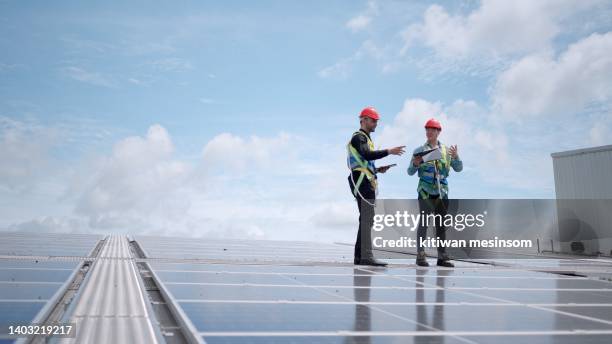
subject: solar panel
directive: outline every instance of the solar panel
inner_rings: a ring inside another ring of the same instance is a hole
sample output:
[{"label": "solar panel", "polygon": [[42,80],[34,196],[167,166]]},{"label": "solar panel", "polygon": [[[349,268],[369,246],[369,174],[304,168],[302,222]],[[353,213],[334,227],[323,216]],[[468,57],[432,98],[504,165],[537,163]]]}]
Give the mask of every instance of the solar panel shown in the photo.
[{"label": "solar panel", "polygon": [[57,288],[63,283],[55,282],[48,283],[38,283],[34,284],[24,283],[0,283],[0,298],[4,300],[18,299],[43,300],[48,300],[57,290]]},{"label": "solar panel", "polygon": [[182,283],[215,283],[238,284],[287,284],[289,283],[294,284],[281,276],[269,275],[264,276],[255,274],[227,274],[221,273],[205,274],[194,272],[171,272],[165,271],[158,274],[163,282]]},{"label": "solar panel", "polygon": [[29,260],[17,259],[0,259],[0,268],[5,269],[13,268],[24,269],[69,269],[73,269],[76,265],[76,261],[72,261],[42,260],[35,260],[27,259]]},{"label": "solar panel", "polygon": [[143,236],[139,236],[135,239],[142,245],[150,257],[209,260],[221,260],[225,259],[235,261],[246,262],[271,261],[280,262],[284,261],[289,262],[319,261],[332,262],[347,262],[352,261],[353,248],[348,246],[318,243],[298,242],[243,240],[189,240],[177,238],[159,238]]},{"label": "solar panel", "polygon": [[541,308],[548,309],[568,313],[579,315],[589,318],[602,319],[612,323],[612,304],[608,303],[609,304],[600,304],[596,306],[592,305],[584,306],[564,305],[548,306],[544,306]]},{"label": "solar panel", "polygon": [[17,269],[12,269],[4,270],[0,268],[0,281],[21,282],[64,282],[70,275],[73,270],[57,269],[50,270],[34,269],[29,269],[25,270]]},{"label": "solar panel", "polygon": [[214,300],[241,301],[276,301],[280,300],[295,301],[336,301],[336,297],[311,288],[297,288],[278,286],[268,286],[264,288],[259,286],[239,285],[193,285],[171,284],[165,283],[179,303],[186,300]]},{"label": "solar panel", "polygon": [[[283,273],[316,273],[321,271],[321,266],[305,265],[294,265],[268,264],[264,265],[260,264],[227,264],[217,263],[213,264],[201,263],[162,263],[154,260],[149,263],[157,271],[193,271],[243,273],[266,273],[270,274]],[[325,266],[326,273],[343,274],[347,274],[352,275],[354,270],[353,266],[345,266]],[[370,274],[366,271],[362,271],[362,274]]]},{"label": "solar panel", "polygon": [[200,332],[243,332],[256,331],[267,332],[290,331],[336,331],[369,330],[374,329],[392,331],[401,331],[406,329],[407,322],[381,311],[371,310],[368,306],[363,307],[366,312],[360,312],[361,308],[348,304],[303,304],[281,303],[193,303],[185,302],[180,304]]},{"label": "solar panel", "polygon": [[327,336],[323,335],[314,337],[295,335],[270,335],[264,336],[252,336],[246,335],[242,336],[236,335],[228,337],[218,336],[208,336],[204,337],[206,343],[222,343],[226,344],[241,343],[263,344],[292,343],[298,344],[303,343],[307,344],[315,342],[325,344],[367,343],[396,343],[408,344],[417,343],[433,343],[456,344],[461,343],[465,344],[465,340],[456,339],[452,337],[438,336],[429,336],[425,338],[420,337],[402,336],[378,335],[374,334],[370,335],[344,337],[336,335]]},{"label": "solar panel", "polygon": [[360,275],[354,276],[349,276],[343,275],[339,276],[335,275],[294,275],[288,274],[287,278],[301,284],[307,285],[324,286],[347,286],[356,288],[363,287],[372,287],[370,288],[383,287],[410,288],[414,288],[418,286],[414,281],[401,280],[392,276],[379,275],[365,276]]},{"label": "solar panel", "polygon": [[553,291],[544,289],[538,290],[525,290],[515,289],[510,292],[506,290],[489,290],[484,289],[478,290],[478,294],[484,297],[489,297],[498,299],[502,298],[507,301],[512,302],[531,304],[602,304],[612,304],[612,293],[605,291],[601,291],[591,290],[587,291],[555,290]]},{"label": "solar panel", "polygon": [[32,320],[44,306],[46,304],[46,300],[25,302],[20,300],[16,300],[12,301],[0,301],[0,335],[5,336],[8,334],[9,326],[28,325]]},{"label": "solar panel", "polygon": [[2,232],[0,236],[2,239],[0,242],[0,255],[13,256],[87,256],[89,252],[93,249],[95,244],[103,237],[99,235],[75,234],[68,235],[56,233],[43,233],[34,235],[30,233],[14,232]]},{"label": "solar panel", "polygon": [[375,308],[424,324],[431,325],[438,329],[449,331],[461,331],[465,332],[478,331],[530,331],[557,330],[561,329],[570,331],[575,330],[609,330],[612,326],[602,322],[570,316],[566,314],[553,312],[543,309],[517,304],[501,304],[487,306],[475,305],[418,305],[414,307],[404,307],[400,305],[380,305]]},{"label": "solar panel", "polygon": [[0,344],[10,344],[14,343],[14,340],[12,339],[1,339],[0,337]]},{"label": "solar panel", "polygon": [[521,334],[520,337],[510,335],[500,336],[496,336],[495,335],[474,337],[466,336],[461,337],[467,340],[479,343],[489,343],[514,344],[518,341],[526,343],[562,344],[591,343],[609,343],[610,339],[610,334],[606,333],[600,334],[592,334],[579,332],[563,331],[550,332],[552,333],[541,332],[537,335]]}]

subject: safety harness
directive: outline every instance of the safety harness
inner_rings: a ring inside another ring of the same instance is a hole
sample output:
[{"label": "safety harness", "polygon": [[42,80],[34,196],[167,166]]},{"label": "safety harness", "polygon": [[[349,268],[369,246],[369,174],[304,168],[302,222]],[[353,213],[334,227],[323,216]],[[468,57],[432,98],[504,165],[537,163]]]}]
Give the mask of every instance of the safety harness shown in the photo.
[{"label": "safety harness", "polygon": [[[347,146],[347,164],[351,172],[351,179],[353,182],[354,188],[353,192],[354,196],[359,195],[363,200],[367,202],[358,190],[365,177],[367,178],[376,192],[377,190],[376,169],[374,161],[365,160],[357,150],[352,146],[350,140]],[[370,150],[374,151],[374,145],[371,139],[365,133],[358,131],[352,135],[351,140],[356,135],[363,135],[366,137],[368,146]],[[353,175],[352,171],[359,171],[360,173],[357,182],[353,179]]]},{"label": "safety harness", "polygon": [[[442,192],[440,184],[447,184],[446,177],[441,178],[441,176],[444,171],[448,173],[450,166],[450,161],[448,158],[446,146],[441,143],[440,148],[442,159],[423,163],[419,176],[421,181],[430,184],[436,184],[438,191],[439,196],[442,197]],[[421,188],[419,188],[419,192],[422,198],[426,199],[429,198],[429,194]]]}]

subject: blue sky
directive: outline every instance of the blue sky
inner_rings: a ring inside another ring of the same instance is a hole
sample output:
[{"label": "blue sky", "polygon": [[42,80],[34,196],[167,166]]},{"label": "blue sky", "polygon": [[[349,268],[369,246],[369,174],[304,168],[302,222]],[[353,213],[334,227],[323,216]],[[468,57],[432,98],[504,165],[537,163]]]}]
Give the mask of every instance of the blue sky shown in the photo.
[{"label": "blue sky", "polygon": [[[0,174],[1,227],[24,230],[132,232],[175,235],[352,241],[357,213],[346,184],[345,144],[358,124],[356,117],[362,107],[373,105],[384,115],[373,138],[379,148],[404,144],[411,150],[424,140],[423,122],[431,116],[439,117],[445,127],[440,140],[458,145],[466,170],[450,177],[452,198],[554,198],[551,152],[610,143],[612,76],[612,6],[606,1],[454,1],[450,2],[366,1],[86,2],[0,1],[0,81],[0,158],[6,168]],[[399,165],[381,178],[381,197],[415,198],[416,178],[406,176],[407,157],[385,159]]]}]

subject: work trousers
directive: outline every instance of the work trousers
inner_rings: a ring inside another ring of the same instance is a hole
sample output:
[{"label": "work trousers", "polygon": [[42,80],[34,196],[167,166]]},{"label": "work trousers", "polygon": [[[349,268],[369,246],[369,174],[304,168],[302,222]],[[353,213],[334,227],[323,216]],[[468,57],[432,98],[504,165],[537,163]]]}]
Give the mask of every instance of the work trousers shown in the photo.
[{"label": "work trousers", "polygon": [[[443,224],[444,218],[447,213],[449,203],[447,195],[440,199],[439,195],[428,195],[424,198],[419,192],[418,201],[421,214],[427,217],[428,214],[439,215],[441,216],[442,220],[432,218],[429,222],[434,221],[436,229],[436,236],[441,240],[445,240],[446,236],[446,229]],[[426,240],[427,236],[427,222],[421,222],[417,230],[417,251],[421,252],[425,250],[422,244],[422,240]],[[445,254],[446,250],[444,246],[438,246],[437,249],[439,258],[444,254]]]},{"label": "work trousers", "polygon": [[373,222],[375,208],[370,204],[375,204],[375,200],[376,196],[375,191],[370,181],[365,177],[359,187],[359,192],[361,195],[367,202],[362,199],[359,194],[355,195],[353,194],[354,188],[353,179],[357,182],[360,172],[354,173],[352,179],[350,174],[348,179],[351,192],[355,197],[359,212],[359,225],[357,233],[357,238],[355,243],[354,254],[355,259],[368,258],[373,258],[372,249],[371,230]]}]

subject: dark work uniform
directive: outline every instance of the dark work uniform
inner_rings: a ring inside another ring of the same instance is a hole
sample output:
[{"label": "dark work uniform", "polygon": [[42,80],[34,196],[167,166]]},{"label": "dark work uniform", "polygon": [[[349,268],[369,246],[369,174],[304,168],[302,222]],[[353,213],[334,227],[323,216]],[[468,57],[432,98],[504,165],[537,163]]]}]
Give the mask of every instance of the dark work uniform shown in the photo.
[{"label": "dark work uniform", "polygon": [[[373,224],[374,211],[374,207],[361,199],[358,193],[355,196],[360,214],[359,219],[359,225],[357,237],[355,245],[354,256],[356,260],[373,256],[372,255],[371,229]],[[360,129],[363,134],[353,136],[350,143],[358,152],[364,160],[375,160],[388,156],[388,150],[370,150],[367,140],[365,136],[370,137],[364,130]],[[360,195],[374,205],[376,196],[375,190],[370,181],[365,178],[360,185],[359,190]],[[350,174],[348,178],[351,194],[353,194],[354,187],[353,180],[357,182],[361,173],[360,171],[352,171],[352,180]]]},{"label": "dark work uniform", "polygon": [[[436,215],[440,215],[443,220],[446,215],[449,203],[448,197],[445,195],[440,199],[439,195],[427,195],[426,199],[419,192],[418,200],[420,211],[426,215],[431,214]],[[427,239],[427,226],[423,226],[421,222],[417,230],[417,251],[424,251],[424,248],[421,244],[422,240]],[[435,221],[436,233],[436,237],[440,240],[446,240],[446,227],[439,221]],[[437,249],[439,257],[443,257],[446,251],[444,246],[438,246]]]}]

